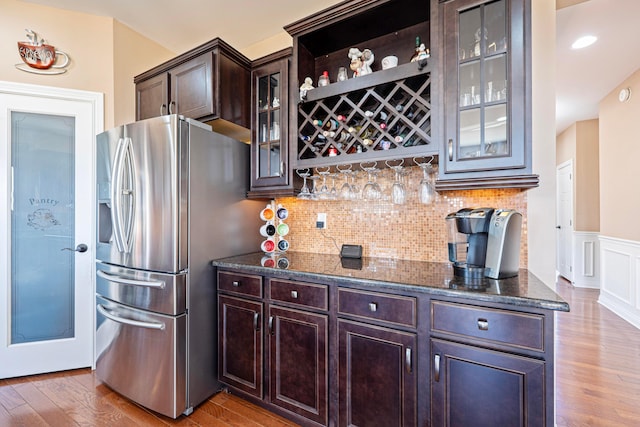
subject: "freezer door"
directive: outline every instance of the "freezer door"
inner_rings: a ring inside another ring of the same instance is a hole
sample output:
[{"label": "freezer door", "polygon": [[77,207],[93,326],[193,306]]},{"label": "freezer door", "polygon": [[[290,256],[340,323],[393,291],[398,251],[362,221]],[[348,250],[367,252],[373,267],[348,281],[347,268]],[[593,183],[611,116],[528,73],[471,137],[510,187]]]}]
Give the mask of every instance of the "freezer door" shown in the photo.
[{"label": "freezer door", "polygon": [[97,263],[96,270],[96,292],[107,299],[137,308],[167,315],[178,315],[186,312],[187,284],[187,274],[175,274],[157,273],[140,270],[134,270],[126,268]]},{"label": "freezer door", "polygon": [[147,408],[175,419],[186,410],[186,314],[175,317],[156,314],[131,308],[109,301],[98,296],[96,300],[97,313],[96,318],[96,374],[98,378],[119,393]]},{"label": "freezer door", "polygon": [[97,136],[97,148],[98,203],[97,212],[97,260],[138,269],[175,273],[187,269],[187,259],[188,151],[188,139],[189,125],[174,114],[145,120],[124,126],[124,132],[108,131]]}]

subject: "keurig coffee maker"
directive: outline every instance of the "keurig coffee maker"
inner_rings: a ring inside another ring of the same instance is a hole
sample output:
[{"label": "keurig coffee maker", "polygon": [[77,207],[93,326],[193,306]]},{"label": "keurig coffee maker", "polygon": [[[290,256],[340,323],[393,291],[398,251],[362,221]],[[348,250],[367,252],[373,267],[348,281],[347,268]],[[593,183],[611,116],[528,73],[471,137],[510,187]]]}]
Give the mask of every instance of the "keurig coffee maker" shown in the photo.
[{"label": "keurig coffee maker", "polygon": [[515,210],[487,208],[465,208],[446,216],[446,220],[448,225],[449,237],[448,247],[449,259],[453,264],[455,275],[466,278],[475,279],[487,277],[496,279],[517,276],[519,267],[520,241],[522,215]]}]

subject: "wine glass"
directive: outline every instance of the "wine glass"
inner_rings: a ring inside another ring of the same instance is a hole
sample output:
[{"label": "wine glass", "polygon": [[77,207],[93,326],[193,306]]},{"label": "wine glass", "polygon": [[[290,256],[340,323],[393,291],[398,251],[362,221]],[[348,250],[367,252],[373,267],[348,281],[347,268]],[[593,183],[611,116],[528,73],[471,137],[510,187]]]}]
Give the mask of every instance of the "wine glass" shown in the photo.
[{"label": "wine glass", "polygon": [[378,170],[376,169],[377,163],[374,161],[372,166],[364,166],[364,164],[360,165],[363,170],[367,172],[368,176],[368,179],[362,191],[362,198],[365,200],[379,200],[382,196],[380,187],[376,180]]},{"label": "wine glass", "polygon": [[302,179],[303,177],[303,185],[297,197],[301,199],[309,199],[311,196],[310,190],[307,184],[307,180],[310,176],[310,170],[308,169],[300,169],[296,170],[296,172]]},{"label": "wine glass", "polygon": [[337,170],[342,174],[344,178],[344,182],[340,188],[338,195],[338,198],[342,200],[351,200],[352,198],[351,190],[352,190],[351,184],[349,182],[351,173],[352,175],[351,165],[347,165],[348,167],[339,168],[341,166],[337,166]]},{"label": "wine glass", "polygon": [[404,204],[406,201],[406,192],[405,187],[402,181],[402,178],[404,174],[402,170],[403,168],[404,160],[400,160],[400,163],[395,165],[391,164],[387,161],[385,162],[389,168],[393,169],[395,173],[395,180],[392,185],[391,190],[391,199],[393,204]]},{"label": "wine glass", "polygon": [[423,173],[423,177],[419,184],[418,190],[418,194],[419,202],[423,204],[430,204],[435,201],[436,193],[431,177],[434,171],[432,164],[433,158],[432,156],[428,161],[422,163],[418,162],[416,158],[414,158],[414,162],[422,169]]},{"label": "wine glass", "polygon": [[336,179],[337,173],[333,173],[328,176],[330,176],[332,180],[332,184],[331,188],[329,192],[329,199],[334,200],[338,199],[337,198]]},{"label": "wine glass", "polygon": [[351,200],[358,200],[361,194],[360,193],[360,189],[357,183],[359,172],[354,170],[351,174],[352,181],[351,188]]},{"label": "wine glass", "polygon": [[316,168],[317,173],[318,173],[322,180],[322,182],[319,188],[316,193],[318,199],[324,200],[329,198],[329,189],[327,183],[327,177],[330,173],[330,169],[328,166],[325,170],[320,170],[320,168]]},{"label": "wine glass", "polygon": [[309,199],[312,200],[317,200],[318,198],[318,187],[317,182],[320,177],[316,175],[317,176],[310,176],[309,178],[312,182],[312,186]]}]

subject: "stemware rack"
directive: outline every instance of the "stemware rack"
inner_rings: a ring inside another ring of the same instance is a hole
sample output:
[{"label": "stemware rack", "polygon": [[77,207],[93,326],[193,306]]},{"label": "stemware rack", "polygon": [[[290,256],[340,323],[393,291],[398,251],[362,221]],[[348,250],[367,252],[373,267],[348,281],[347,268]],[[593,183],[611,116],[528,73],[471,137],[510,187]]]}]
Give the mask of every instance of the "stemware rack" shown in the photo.
[{"label": "stemware rack", "polygon": [[298,104],[298,123],[296,168],[324,166],[420,156],[437,155],[438,147],[431,139],[431,65],[419,69],[418,63],[406,63],[390,69],[378,71],[371,74],[338,82],[308,91],[306,99]]}]

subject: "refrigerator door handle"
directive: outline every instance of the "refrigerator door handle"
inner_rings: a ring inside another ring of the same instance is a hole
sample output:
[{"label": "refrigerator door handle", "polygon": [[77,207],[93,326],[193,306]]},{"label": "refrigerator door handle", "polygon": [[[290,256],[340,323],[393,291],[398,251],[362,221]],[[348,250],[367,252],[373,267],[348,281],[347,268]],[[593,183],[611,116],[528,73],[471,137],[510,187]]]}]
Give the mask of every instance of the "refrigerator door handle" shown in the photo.
[{"label": "refrigerator door handle", "polygon": [[116,283],[127,285],[141,286],[160,289],[165,289],[165,281],[151,281],[131,279],[106,273],[101,270],[96,271],[96,275],[106,280]]},{"label": "refrigerator door handle", "polygon": [[105,317],[115,322],[137,327],[159,330],[164,330],[166,326],[162,323],[150,322],[145,322],[128,319],[116,316],[110,313],[100,304],[96,306],[98,312]]},{"label": "refrigerator door handle", "polygon": [[[134,172],[133,167],[132,140],[128,137],[119,139],[116,149],[111,179],[112,183],[112,191],[111,195],[112,205],[111,215],[112,219],[114,240],[118,251],[122,253],[130,253],[132,249],[133,222],[134,218],[135,200],[133,188],[125,188],[124,174],[126,174],[126,182],[129,187],[133,187]],[[128,200],[128,206],[124,209],[122,196],[127,196]]]},{"label": "refrigerator door handle", "polygon": [[128,204],[126,224],[123,235],[124,249],[126,253],[130,253],[132,249],[133,223],[136,204],[135,205],[134,178],[135,174],[134,167],[132,140],[129,136],[124,141],[124,157],[123,168],[126,164],[127,168],[125,172],[127,175],[129,188],[122,188],[122,194],[128,196]]},{"label": "refrigerator door handle", "polygon": [[112,207],[111,212],[111,217],[113,229],[113,235],[118,252],[125,252],[123,233],[122,228],[122,202],[121,198],[122,178],[122,172],[124,161],[124,152],[125,150],[123,138],[119,138],[116,148],[114,158],[113,167],[111,175],[111,203]]}]

